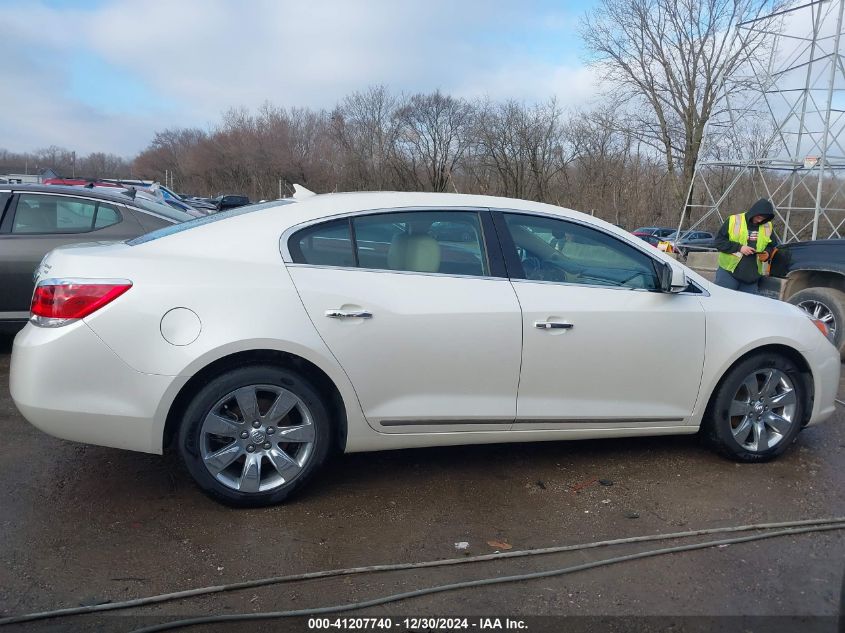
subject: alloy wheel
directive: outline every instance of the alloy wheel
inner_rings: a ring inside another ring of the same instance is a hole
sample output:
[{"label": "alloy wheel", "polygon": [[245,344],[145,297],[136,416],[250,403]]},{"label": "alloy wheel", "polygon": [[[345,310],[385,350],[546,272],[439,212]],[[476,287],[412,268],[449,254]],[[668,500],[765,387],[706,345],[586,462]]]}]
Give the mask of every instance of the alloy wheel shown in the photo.
[{"label": "alloy wheel", "polygon": [[744,379],[731,401],[729,414],[731,429],[734,438],[744,449],[754,452],[763,452],[773,447],[782,441],[796,422],[797,396],[794,383],[786,373],[776,368],[762,368],[754,371]]},{"label": "alloy wheel", "polygon": [[242,387],[227,394],[214,405],[203,420],[200,432],[200,448],[202,460],[209,473],[225,486],[236,491],[251,493],[271,491],[290,482],[300,475],[313,453],[316,436],[312,415],[305,403],[294,393],[279,386],[262,384]]}]

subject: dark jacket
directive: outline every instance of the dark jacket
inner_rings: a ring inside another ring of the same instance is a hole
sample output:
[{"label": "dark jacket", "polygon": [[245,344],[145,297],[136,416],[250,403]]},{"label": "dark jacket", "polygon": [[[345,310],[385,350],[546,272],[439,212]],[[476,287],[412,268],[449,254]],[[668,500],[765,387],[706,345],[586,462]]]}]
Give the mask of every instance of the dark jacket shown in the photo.
[{"label": "dark jacket", "polygon": [[[742,257],[736,269],[731,274],[742,283],[753,283],[759,280],[760,276],[757,269],[757,259],[755,255]],[[763,223],[771,221],[774,217],[774,208],[771,202],[764,198],[760,198],[745,214],[750,233],[759,226],[753,223],[752,218],[758,215],[764,216],[765,219]],[[715,246],[718,251],[730,254],[739,251],[742,245],[738,242],[731,241],[729,234],[729,217],[721,226],[714,241]],[[771,242],[766,249],[770,257],[778,243],[776,237],[772,232]],[[753,248],[755,244],[750,244]]]}]

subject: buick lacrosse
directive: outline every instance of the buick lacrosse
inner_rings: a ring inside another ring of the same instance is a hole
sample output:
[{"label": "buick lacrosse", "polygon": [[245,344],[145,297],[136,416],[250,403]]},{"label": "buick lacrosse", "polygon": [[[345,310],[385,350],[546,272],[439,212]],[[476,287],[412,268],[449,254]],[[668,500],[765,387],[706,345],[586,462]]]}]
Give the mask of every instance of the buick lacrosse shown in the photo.
[{"label": "buick lacrosse", "polygon": [[840,357],[819,324],[793,305],[719,288],[619,227],[577,212],[536,202],[456,194],[390,193],[313,194],[300,189],[294,204],[266,203],[189,221],[124,242],[81,245],[53,250],[39,266],[29,324],[15,337],[10,390],[18,408],[33,425],[59,438],[157,454],[173,446],[202,490],[222,502],[244,506],[275,504],[301,488],[334,450],[351,452],[447,445],[698,433],[718,451],[740,461],[763,461],[783,453],[802,428],[831,416],[839,381]]}]

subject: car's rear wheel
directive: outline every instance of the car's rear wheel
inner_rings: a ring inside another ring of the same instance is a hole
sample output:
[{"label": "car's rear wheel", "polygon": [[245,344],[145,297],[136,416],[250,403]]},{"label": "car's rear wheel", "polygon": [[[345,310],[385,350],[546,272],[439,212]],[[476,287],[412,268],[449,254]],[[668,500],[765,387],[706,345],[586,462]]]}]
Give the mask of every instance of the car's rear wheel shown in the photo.
[{"label": "car's rear wheel", "polygon": [[331,438],[329,416],[317,390],[295,373],[284,368],[269,366],[248,366],[232,370],[211,381],[196,394],[186,410],[179,432],[179,451],[189,471],[202,490],[217,500],[236,506],[262,506],[280,503],[305,483],[326,458]]},{"label": "car's rear wheel", "polygon": [[802,426],[806,389],[805,379],[791,360],[778,354],[760,353],[752,356],[733,367],[725,377],[711,400],[702,427],[703,437],[716,449],[736,461],[751,462],[766,461],[783,453],[794,441]]},{"label": "car's rear wheel", "polygon": [[845,293],[837,289],[822,287],[816,287],[799,291],[788,299],[789,302],[801,308],[811,316],[825,323],[828,328],[830,338],[839,351],[841,355],[845,355]]}]

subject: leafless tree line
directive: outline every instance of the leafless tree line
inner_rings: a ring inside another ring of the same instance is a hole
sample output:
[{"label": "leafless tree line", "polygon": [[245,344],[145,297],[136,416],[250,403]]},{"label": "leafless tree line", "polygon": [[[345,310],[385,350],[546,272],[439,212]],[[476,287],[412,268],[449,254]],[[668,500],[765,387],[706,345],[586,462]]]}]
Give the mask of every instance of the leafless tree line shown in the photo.
[{"label": "leafless tree line", "polygon": [[590,109],[565,110],[553,99],[541,103],[470,101],[438,92],[397,96],[381,85],[348,96],[331,111],[281,108],[266,104],[254,114],[241,110],[227,112],[219,125],[211,130],[169,130],[157,133],[151,145],[134,160],[134,173],[140,177],[162,180],[167,169],[179,190],[207,196],[230,191],[247,194],[253,199],[270,199],[289,194],[295,182],[319,192],[367,190],[414,190],[474,193],[537,200],[582,210],[629,228],[644,224],[677,222],[682,202],[673,174],[668,171],[662,156],[630,128],[627,114],[606,103]]},{"label": "leafless tree line", "polygon": [[[581,34],[608,89],[602,99],[585,110],[565,110],[553,99],[539,103],[462,99],[439,91],[397,95],[384,86],[374,86],[347,96],[332,111],[278,107],[268,103],[253,113],[242,108],[228,111],[212,129],[170,129],[157,132],[148,147],[133,160],[130,171],[134,176],[164,181],[166,172],[177,190],[193,194],[244,193],[255,199],[269,199],[289,194],[295,182],[319,192],[346,190],[420,190],[477,193],[532,199],[584,210],[629,228],[643,224],[674,224],[684,205],[704,195],[690,187],[695,165],[706,150],[702,144],[706,122],[724,106],[724,95],[754,88],[742,80],[743,65],[772,53],[767,39],[761,35],[737,44],[734,25],[780,7],[783,0],[602,0],[582,21]],[[124,174],[129,166],[114,157],[90,155],[82,166],[74,157],[74,170],[89,176]],[[753,197],[753,189],[740,187],[734,195]],[[57,166],[67,174],[67,159],[62,155]]]},{"label": "leafless tree line", "polygon": [[21,153],[0,149],[0,174],[40,174],[49,168],[65,177],[72,177],[76,175],[93,178],[129,178],[132,172],[132,161],[117,155],[98,152],[78,156],[76,152],[55,146],[51,146],[33,152]]}]

